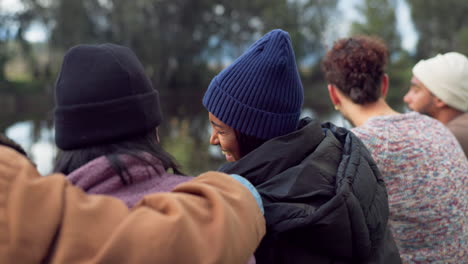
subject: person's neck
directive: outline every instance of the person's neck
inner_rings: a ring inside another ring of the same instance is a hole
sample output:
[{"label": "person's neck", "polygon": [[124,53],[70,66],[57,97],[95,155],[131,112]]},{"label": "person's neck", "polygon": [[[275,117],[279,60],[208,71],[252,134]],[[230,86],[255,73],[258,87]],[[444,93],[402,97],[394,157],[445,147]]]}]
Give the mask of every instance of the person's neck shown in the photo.
[{"label": "person's neck", "polygon": [[395,115],[400,114],[394,110],[387,104],[383,98],[381,98],[376,102],[364,105],[355,104],[350,102],[343,110],[347,110],[343,113],[349,121],[350,120],[353,125],[357,127],[362,125],[366,122],[371,118],[381,116],[391,115]]},{"label": "person's neck", "polygon": [[431,115],[434,119],[436,119],[441,122],[441,123],[446,124],[463,113],[463,112],[460,111],[452,108],[450,107],[445,107],[442,109],[440,109]]}]

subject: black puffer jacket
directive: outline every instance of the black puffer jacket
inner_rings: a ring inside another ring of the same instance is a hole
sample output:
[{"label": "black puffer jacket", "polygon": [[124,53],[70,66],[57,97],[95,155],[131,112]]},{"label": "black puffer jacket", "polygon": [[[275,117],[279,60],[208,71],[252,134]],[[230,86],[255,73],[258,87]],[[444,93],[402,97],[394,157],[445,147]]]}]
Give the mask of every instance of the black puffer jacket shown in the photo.
[{"label": "black puffer jacket", "polygon": [[366,148],[356,136],[346,129],[337,127],[329,123],[321,125],[316,121],[309,119],[303,119],[298,130],[290,134],[272,139],[236,162],[226,164],[219,169],[223,172],[241,174],[254,184],[262,196],[264,204],[267,223],[267,233],[256,253],[257,263],[401,263],[397,249],[387,225],[387,220],[389,211],[385,186],[377,167]]}]

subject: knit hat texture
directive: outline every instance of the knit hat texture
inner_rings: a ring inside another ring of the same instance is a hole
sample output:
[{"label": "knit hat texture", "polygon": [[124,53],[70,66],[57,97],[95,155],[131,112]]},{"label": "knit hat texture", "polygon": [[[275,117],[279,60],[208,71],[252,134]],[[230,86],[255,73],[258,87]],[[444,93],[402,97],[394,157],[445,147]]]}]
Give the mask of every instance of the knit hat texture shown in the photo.
[{"label": "knit hat texture", "polygon": [[229,66],[218,74],[211,82],[203,98],[203,104],[205,108],[225,124],[245,134],[262,139],[268,139],[290,133],[296,129],[304,99],[302,83],[300,79],[290,38],[287,32],[277,29],[268,33],[256,42],[242,55]]},{"label": "knit hat texture", "polygon": [[468,60],[466,56],[456,52],[450,52],[442,55],[440,54],[432,58],[418,62],[413,68],[413,75],[421,81],[432,93],[449,106],[464,112],[468,112]]},{"label": "knit hat texture", "polygon": [[162,118],[158,93],[153,87],[145,73],[142,65],[136,56],[129,48],[113,44],[102,44],[100,45],[79,45],[72,48],[65,54],[61,70],[56,82],[55,93],[56,106],[54,111],[55,117],[55,140],[58,147],[64,150],[77,149],[90,146],[110,143],[147,133],[154,129],[160,124]]}]

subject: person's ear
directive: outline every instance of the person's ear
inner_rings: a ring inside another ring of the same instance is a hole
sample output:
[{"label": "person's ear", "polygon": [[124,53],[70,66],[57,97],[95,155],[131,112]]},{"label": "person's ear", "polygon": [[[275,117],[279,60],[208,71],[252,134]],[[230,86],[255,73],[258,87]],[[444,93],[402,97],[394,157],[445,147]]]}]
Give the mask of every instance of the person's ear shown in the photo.
[{"label": "person's ear", "polygon": [[440,99],[436,96],[433,96],[433,101],[434,105],[438,108],[442,108],[447,106],[447,104],[445,103]]},{"label": "person's ear", "polygon": [[386,74],[384,74],[381,81],[381,95],[382,97],[386,97],[388,92],[389,82],[389,76]]},{"label": "person's ear", "polygon": [[157,142],[160,143],[160,141],[158,127],[156,127],[156,132],[155,130]]},{"label": "person's ear", "polygon": [[340,105],[341,101],[339,96],[338,93],[336,86],[332,84],[328,84],[328,86],[327,86],[329,94],[331,101],[335,107],[336,108]]}]

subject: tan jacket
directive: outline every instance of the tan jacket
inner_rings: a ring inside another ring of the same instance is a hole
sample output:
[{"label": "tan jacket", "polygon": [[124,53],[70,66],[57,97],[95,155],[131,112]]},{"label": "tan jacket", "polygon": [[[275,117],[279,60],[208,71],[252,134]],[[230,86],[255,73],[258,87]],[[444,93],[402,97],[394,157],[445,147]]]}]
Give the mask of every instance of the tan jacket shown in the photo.
[{"label": "tan jacket", "polygon": [[87,195],[77,188],[72,186],[62,175],[56,174],[42,178],[28,160],[11,149],[0,146],[0,263],[173,263],[246,263],[247,259],[251,256],[265,233],[265,224],[264,219],[253,197],[247,189],[230,177],[220,173],[208,172],[176,188],[173,192],[148,195],[131,211],[120,201],[111,197]]}]

